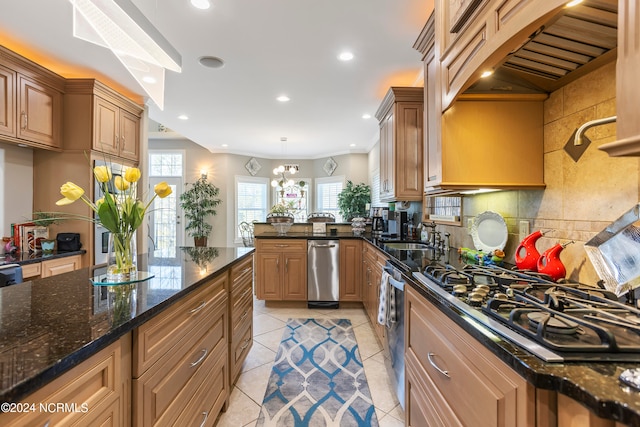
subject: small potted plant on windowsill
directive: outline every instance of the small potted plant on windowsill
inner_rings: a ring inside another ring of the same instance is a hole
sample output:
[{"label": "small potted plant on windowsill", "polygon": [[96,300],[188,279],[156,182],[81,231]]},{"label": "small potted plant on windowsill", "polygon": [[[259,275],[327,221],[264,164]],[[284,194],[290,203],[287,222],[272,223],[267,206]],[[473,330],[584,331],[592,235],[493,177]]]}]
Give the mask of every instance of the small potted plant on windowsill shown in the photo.
[{"label": "small potted plant on windowsill", "polygon": [[355,185],[351,181],[347,181],[346,187],[339,193],[337,202],[339,210],[344,220],[350,221],[355,217],[367,217],[366,204],[371,202],[371,190],[369,186],[363,183]]},{"label": "small potted plant on windowsill", "polygon": [[221,199],[218,198],[219,190],[216,186],[207,181],[206,175],[202,175],[196,182],[191,184],[187,183],[188,189],[180,195],[180,205],[184,211],[186,222],[185,230],[190,236],[194,237],[194,246],[200,247],[207,246],[207,239],[214,227],[205,220],[210,216],[215,216],[217,213],[215,208],[221,203]]}]

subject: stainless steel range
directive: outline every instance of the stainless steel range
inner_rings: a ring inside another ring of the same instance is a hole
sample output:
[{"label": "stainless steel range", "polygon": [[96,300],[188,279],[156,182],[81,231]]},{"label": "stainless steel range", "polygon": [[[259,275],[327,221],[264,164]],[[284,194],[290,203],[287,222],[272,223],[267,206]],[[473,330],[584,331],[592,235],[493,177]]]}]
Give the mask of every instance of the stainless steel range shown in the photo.
[{"label": "stainless steel range", "polygon": [[495,266],[466,265],[455,268],[449,264],[432,264],[413,275],[418,281],[451,305],[505,339],[518,345],[547,362],[582,361],[640,361],[640,312],[635,305],[627,301],[621,302],[614,293],[598,288],[577,283],[554,283],[544,276],[529,272],[515,271]]}]

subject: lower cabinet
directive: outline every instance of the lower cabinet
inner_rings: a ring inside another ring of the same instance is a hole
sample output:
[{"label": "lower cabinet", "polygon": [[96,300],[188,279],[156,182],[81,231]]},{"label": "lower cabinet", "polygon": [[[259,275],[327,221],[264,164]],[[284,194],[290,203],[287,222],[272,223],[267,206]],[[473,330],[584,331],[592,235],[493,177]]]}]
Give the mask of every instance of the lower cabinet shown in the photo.
[{"label": "lower cabinet", "polygon": [[134,330],[132,375],[133,383],[132,419],[135,426],[188,425],[198,419],[198,425],[213,425],[219,413],[228,401],[229,391],[228,352],[228,305],[229,273],[225,271],[170,308]]},{"label": "lower cabinet", "polygon": [[382,277],[382,271],[386,262],[387,258],[382,252],[375,248],[372,244],[365,242],[363,245],[363,266],[362,275],[364,279],[362,292],[363,294],[363,304],[371,322],[371,324],[381,344],[384,346],[386,342],[385,336],[386,332],[385,327],[378,323],[380,285]]},{"label": "lower cabinet", "polygon": [[253,343],[253,256],[251,256],[231,267],[230,274],[229,309],[229,372],[230,376],[229,380],[229,384],[233,386],[240,374],[243,363]]},{"label": "lower cabinet", "polygon": [[405,387],[406,393],[405,420],[407,426],[496,426],[511,427],[535,425],[535,388],[464,331],[438,309],[410,287],[405,287],[405,356],[406,370]]},{"label": "lower cabinet", "polygon": [[256,239],[256,294],[258,299],[265,300],[286,300],[307,301],[307,241],[303,239]]},{"label": "lower cabinet", "polygon": [[[127,334],[121,338],[24,399],[20,403],[31,405],[29,412],[4,412],[0,414],[0,425],[5,426],[94,426],[130,426],[131,378],[131,334]],[[61,404],[66,405],[64,410],[59,409]]]},{"label": "lower cabinet", "polygon": [[362,301],[362,281],[361,277],[362,269],[362,240],[358,239],[343,239],[340,241],[339,254],[339,297],[340,301]]},{"label": "lower cabinet", "polygon": [[36,263],[26,264],[22,265],[23,279],[26,279],[39,276],[43,278],[49,277],[79,269],[82,267],[81,255],[74,255],[66,257],[57,258]]}]

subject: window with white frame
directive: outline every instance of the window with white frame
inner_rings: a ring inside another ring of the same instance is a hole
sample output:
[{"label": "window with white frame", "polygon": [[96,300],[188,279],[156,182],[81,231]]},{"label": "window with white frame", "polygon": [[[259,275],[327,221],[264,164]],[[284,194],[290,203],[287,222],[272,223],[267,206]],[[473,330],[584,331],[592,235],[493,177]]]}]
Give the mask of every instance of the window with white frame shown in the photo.
[{"label": "window with white frame", "polygon": [[378,168],[372,172],[371,181],[372,182],[371,187],[371,206],[375,207],[386,206],[386,204],[380,201],[380,172]]},{"label": "window with white frame", "polygon": [[241,176],[236,176],[235,180],[236,192],[236,200],[235,207],[236,211],[235,236],[236,241],[240,241],[241,237],[238,225],[243,222],[251,223],[255,221],[264,222],[268,211],[268,198],[269,178]]},{"label": "window with white frame", "polygon": [[321,178],[316,179],[316,212],[330,213],[334,215],[337,223],[343,220],[339,212],[337,197],[344,187],[344,176]]}]

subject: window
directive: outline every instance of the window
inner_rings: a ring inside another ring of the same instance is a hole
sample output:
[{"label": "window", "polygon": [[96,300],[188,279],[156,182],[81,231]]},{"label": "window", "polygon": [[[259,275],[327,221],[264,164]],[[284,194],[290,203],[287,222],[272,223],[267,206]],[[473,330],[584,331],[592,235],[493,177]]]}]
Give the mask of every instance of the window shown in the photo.
[{"label": "window", "polygon": [[[293,186],[284,188],[278,187],[274,187],[274,196],[275,204],[284,204],[290,208],[296,222],[306,222],[309,213],[309,203],[310,197],[309,190],[311,183],[311,179],[307,178],[296,178]],[[299,182],[304,182],[306,186],[300,187]]]},{"label": "window", "polygon": [[380,202],[380,173],[379,168],[372,172],[371,183],[372,181],[371,188],[371,206],[376,207],[386,206],[388,204]]},{"label": "window", "polygon": [[241,176],[236,176],[236,210],[235,237],[236,241],[241,241],[241,236],[237,225],[243,222],[253,223],[253,221],[264,222],[267,214],[267,202],[269,181],[268,178],[261,178]]},{"label": "window", "polygon": [[343,220],[339,212],[337,201],[338,194],[342,191],[344,183],[344,177],[330,177],[326,178],[320,178],[316,179],[316,211],[319,212],[330,213],[335,214],[336,222],[340,222]]},{"label": "window", "polygon": [[181,151],[168,151],[150,150],[149,157],[149,177],[183,177],[183,159],[184,153]]}]

